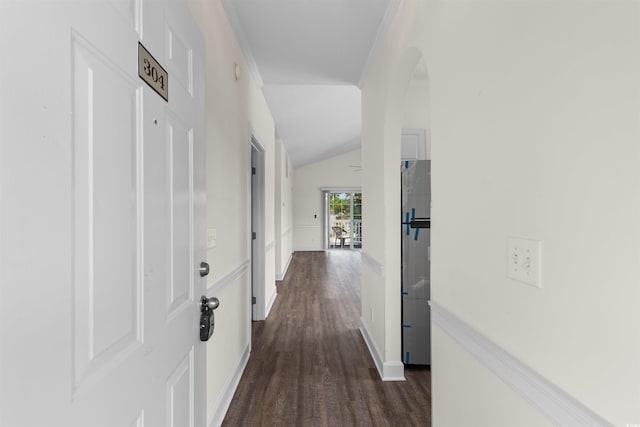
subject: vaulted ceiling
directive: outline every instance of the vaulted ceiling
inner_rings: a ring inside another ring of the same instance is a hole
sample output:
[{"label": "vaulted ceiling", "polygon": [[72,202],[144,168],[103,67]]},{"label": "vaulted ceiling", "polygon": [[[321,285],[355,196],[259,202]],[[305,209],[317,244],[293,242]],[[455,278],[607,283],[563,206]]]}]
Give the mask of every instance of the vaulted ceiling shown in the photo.
[{"label": "vaulted ceiling", "polygon": [[399,0],[223,0],[226,10],[253,76],[262,89],[275,121],[277,131],[284,144],[295,168],[358,148],[361,141],[361,120],[360,87],[380,37],[385,31],[396,9]]}]

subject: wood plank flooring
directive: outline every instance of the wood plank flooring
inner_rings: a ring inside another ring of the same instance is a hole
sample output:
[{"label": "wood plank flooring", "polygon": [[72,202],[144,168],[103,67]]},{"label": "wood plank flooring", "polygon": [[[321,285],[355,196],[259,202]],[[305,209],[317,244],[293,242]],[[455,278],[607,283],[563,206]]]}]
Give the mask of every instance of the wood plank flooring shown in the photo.
[{"label": "wood plank flooring", "polygon": [[278,297],[267,321],[253,323],[252,354],[222,426],[431,426],[431,408],[430,371],[426,368],[405,368],[406,382],[382,382],[359,330],[360,306],[360,251],[334,250],[325,252],[295,252],[285,280],[278,283]]}]

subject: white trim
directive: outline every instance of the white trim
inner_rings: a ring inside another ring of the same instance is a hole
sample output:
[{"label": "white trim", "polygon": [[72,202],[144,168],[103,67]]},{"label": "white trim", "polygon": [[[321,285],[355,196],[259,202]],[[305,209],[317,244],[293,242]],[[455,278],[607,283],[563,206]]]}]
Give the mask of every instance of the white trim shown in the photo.
[{"label": "white trim", "polygon": [[273,240],[272,241],[268,243],[265,247],[265,252],[269,252],[271,250],[275,248],[276,242],[277,241]]},{"label": "white trim", "polygon": [[540,374],[524,364],[498,345],[487,338],[471,326],[446,309],[431,300],[431,317],[433,324],[441,329],[523,398],[542,413],[554,424],[565,427],[613,427],[613,425],[603,419],[581,403],[549,381]]},{"label": "white trim", "polygon": [[385,361],[383,365],[383,374],[382,381],[405,381],[406,379],[404,375],[404,364],[400,361]]},{"label": "white trim", "polygon": [[390,0],[375,38],[368,55],[359,80],[357,85],[361,90],[373,64],[373,61],[392,21],[396,14],[400,1],[401,0]]},{"label": "white trim", "polygon": [[322,241],[321,245],[324,250],[328,249],[330,245],[329,242],[329,238],[330,234],[329,230],[330,218],[330,197],[331,191],[321,190],[321,200],[322,212],[321,221],[322,227],[320,231],[322,235]]},{"label": "white trim", "polygon": [[247,344],[234,373],[229,379],[225,385],[221,394],[214,406],[207,424],[210,427],[220,427],[228,410],[243,373],[247,365],[250,354],[250,349],[249,344]]},{"label": "white trim", "polygon": [[282,272],[277,273],[276,275],[276,279],[277,281],[281,281],[284,280],[285,277],[291,262],[292,261],[293,253],[291,253],[288,259]]},{"label": "white trim", "polygon": [[338,193],[361,193],[362,191],[362,187],[320,187],[319,190],[323,192]]},{"label": "white trim", "polygon": [[363,250],[362,249],[361,254],[362,259],[366,265],[370,267],[376,274],[383,278],[384,278],[384,265],[379,262],[373,257]]},{"label": "white trim", "polygon": [[382,358],[375,343],[371,337],[368,330],[366,323],[362,317],[360,319],[360,331],[372,357],[380,376],[382,377]]},{"label": "white trim", "polygon": [[288,229],[281,234],[281,237],[284,237],[293,232],[293,227],[289,227]]},{"label": "white trim", "polygon": [[249,43],[248,42],[242,26],[237,15],[235,7],[235,2],[232,0],[223,0],[222,2],[230,23],[233,29],[238,43],[243,54],[250,73],[259,89],[263,86],[263,82]]},{"label": "white trim", "polygon": [[267,151],[263,143],[257,139],[255,130],[254,129],[250,124],[249,126],[249,131],[251,136],[251,140],[250,143],[260,150],[265,152]]},{"label": "white trim", "polygon": [[266,305],[265,310],[265,315],[264,319],[266,320],[269,315],[277,296],[277,288],[274,288],[274,290]]},{"label": "white trim", "polygon": [[[249,232],[249,246],[251,250],[251,265],[252,289],[251,294],[256,300],[255,304],[251,304],[252,320],[265,320],[265,314],[264,310],[266,303],[266,285],[267,281],[266,274],[266,226],[265,222],[266,214],[265,200],[266,194],[265,180],[266,176],[266,151],[252,132],[250,143],[250,163],[248,173],[251,186],[251,215],[248,222],[256,237],[253,241]],[[251,174],[252,167],[256,167],[256,175]]]},{"label": "white trim", "polygon": [[326,250],[320,247],[303,247],[301,248],[295,248],[295,252],[323,252]]},{"label": "white trim", "polygon": [[250,264],[250,260],[245,260],[238,266],[233,270],[217,280],[213,283],[208,285],[206,291],[207,295],[219,294],[222,290],[236,282],[236,280],[246,273],[248,269]]},{"label": "white trim", "polygon": [[404,372],[404,365],[399,361],[384,362],[380,352],[375,342],[369,333],[367,325],[363,318],[361,317],[360,322],[361,326],[360,327],[361,334],[367,346],[378,371],[382,381],[405,381]]},{"label": "white trim", "polygon": [[[245,154],[247,157],[249,165],[245,172],[246,186],[246,232],[245,237],[246,243],[246,256],[249,261],[248,270],[252,272],[252,266],[251,262],[253,256],[251,243],[252,223],[252,176],[251,172],[253,143],[250,136],[248,146],[246,146],[247,150]],[[245,323],[245,330],[246,336],[251,337],[252,332],[253,306],[251,298],[247,298],[243,307],[246,311],[247,320]],[[251,296],[253,291],[252,288],[252,274],[247,274],[245,279],[247,295]],[[254,135],[254,130],[249,123],[249,135]],[[249,346],[251,350],[251,339],[249,339]]]},{"label": "white trim", "polygon": [[401,131],[401,142],[402,146],[401,150],[404,151],[405,145],[404,146],[405,137],[413,136],[418,141],[414,153],[414,157],[402,157],[401,153],[401,161],[403,162],[415,160],[430,160],[430,145],[427,139],[427,128],[403,128]]}]

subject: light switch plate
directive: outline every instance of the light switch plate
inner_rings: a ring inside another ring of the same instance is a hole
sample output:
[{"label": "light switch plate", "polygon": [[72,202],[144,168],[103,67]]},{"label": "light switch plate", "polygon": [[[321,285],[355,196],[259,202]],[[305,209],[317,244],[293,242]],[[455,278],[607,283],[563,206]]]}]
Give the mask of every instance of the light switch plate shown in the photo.
[{"label": "light switch plate", "polygon": [[507,274],[509,278],[540,288],[542,287],[541,278],[541,268],[542,242],[537,240],[512,237],[508,237],[508,243],[507,266],[508,271]]},{"label": "light switch plate", "polygon": [[214,228],[208,228],[207,231],[207,248],[215,248],[217,245],[217,230]]}]

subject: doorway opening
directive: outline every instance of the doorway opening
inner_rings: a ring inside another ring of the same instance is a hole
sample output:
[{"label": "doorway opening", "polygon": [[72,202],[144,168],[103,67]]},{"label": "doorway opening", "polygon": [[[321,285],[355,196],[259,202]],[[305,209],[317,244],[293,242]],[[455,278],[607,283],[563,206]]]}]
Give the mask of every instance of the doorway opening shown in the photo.
[{"label": "doorway opening", "polygon": [[325,237],[324,245],[325,249],[362,249],[362,195],[361,191],[328,190],[323,192],[324,209]]},{"label": "doorway opening", "polygon": [[401,359],[405,365],[410,365],[426,367],[431,365],[431,316],[429,303],[430,297],[431,231],[431,162],[429,84],[427,65],[421,57],[414,65],[401,106],[401,140],[399,169],[401,170],[401,198],[400,221],[403,225],[397,230],[401,236],[401,326],[399,330],[401,334]]},{"label": "doorway opening", "polygon": [[264,148],[252,135],[250,145],[250,213],[250,230],[249,234],[251,253],[251,290],[252,320],[256,321],[265,319],[265,216],[265,176],[264,172],[265,158],[265,153]]}]

